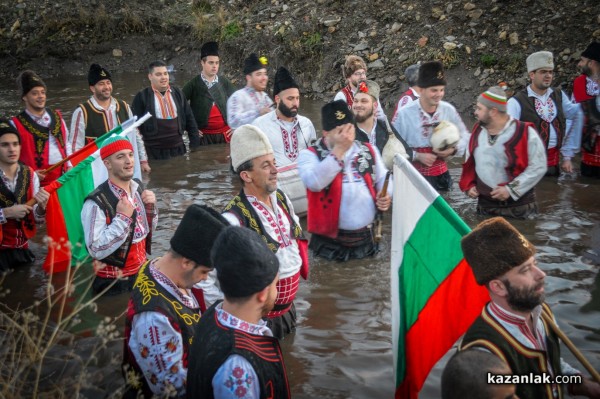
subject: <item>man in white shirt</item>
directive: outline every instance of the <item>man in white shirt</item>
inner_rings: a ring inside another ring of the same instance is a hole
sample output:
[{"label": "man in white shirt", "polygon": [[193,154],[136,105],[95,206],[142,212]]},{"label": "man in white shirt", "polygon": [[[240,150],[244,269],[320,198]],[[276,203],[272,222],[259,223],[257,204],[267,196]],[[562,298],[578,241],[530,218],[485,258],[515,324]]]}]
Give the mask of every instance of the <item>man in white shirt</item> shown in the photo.
[{"label": "man in white shirt", "polygon": [[392,118],[392,125],[397,117],[398,111],[404,107],[408,105],[418,99],[420,95],[420,89],[417,84],[418,74],[420,64],[413,64],[406,68],[404,75],[409,87],[400,97],[395,110],[394,114]]},{"label": "man in white shirt", "polygon": [[339,100],[326,104],[322,109],[323,137],[308,149],[301,151],[298,163],[299,173],[308,191],[308,231],[312,233],[310,247],[315,255],[331,260],[345,261],[352,258],[357,259],[373,255],[376,251],[373,230],[373,223],[377,211],[386,211],[391,204],[391,185],[384,196],[381,192],[387,173],[378,150],[369,143],[362,143],[357,140],[353,115],[344,101]]},{"label": "man in white shirt", "polygon": [[[526,60],[528,73],[531,83],[527,88],[516,93],[508,102],[507,112],[513,118],[534,124],[545,146],[547,153],[548,176],[556,176],[560,174],[560,169],[566,172],[573,172],[571,159],[579,149],[577,145],[579,140],[578,134],[566,135],[566,119],[572,120],[576,124],[583,115],[579,104],[571,102],[567,95],[560,88],[551,88],[554,74],[554,68],[553,53],[546,51],[542,51],[531,54]],[[559,170],[559,160],[561,154],[562,160]]]},{"label": "man in white shirt", "polygon": [[252,124],[262,130],[268,138],[273,148],[278,170],[278,187],[289,196],[297,214],[304,215],[307,209],[306,190],[297,172],[297,159],[300,151],[309,147],[316,139],[316,131],[311,121],[307,118],[298,114],[300,103],[300,94],[299,87],[287,69],[280,67],[275,75],[273,91],[276,109],[256,119]]},{"label": "man in white shirt", "polygon": [[267,61],[266,57],[258,57],[254,52],[245,60],[243,71],[246,77],[247,86],[233,93],[227,100],[227,121],[230,128],[235,129],[245,124],[250,124],[258,117],[271,111],[274,103],[265,91],[268,83],[267,65]]},{"label": "man in white shirt", "polygon": [[218,212],[208,207],[199,205],[191,205],[186,211],[170,242],[170,249],[162,256],[145,263],[140,270],[129,301],[126,322],[124,356],[125,373],[128,391],[125,397],[136,397],[139,392],[146,398],[168,396],[185,397],[190,344],[194,338],[195,328],[206,309],[203,291],[195,287],[197,283],[206,279],[213,266],[210,257],[210,252],[216,238],[227,223]]},{"label": "man in white shirt", "polygon": [[134,171],[134,157],[132,144],[125,138],[118,137],[109,140],[100,150],[100,155],[108,172],[108,180],[98,186],[85,200],[81,213],[85,241],[87,249],[94,261],[94,270],[96,275],[92,287],[96,294],[107,290],[106,295],[114,295],[124,292],[131,291],[137,272],[146,260],[151,245],[151,233],[156,227],[158,216],[154,192],[147,190],[142,190],[141,183],[133,179]]},{"label": "man in white shirt", "polygon": [[196,328],[190,352],[190,361],[188,375],[187,398],[237,399],[242,397],[246,399],[268,398],[287,399],[291,397],[290,388],[279,343],[263,319],[276,302],[279,266],[277,257],[268,248],[263,240],[256,232],[246,228],[231,226],[224,229],[215,241],[211,255],[225,299],[209,308]]},{"label": "man in white shirt", "polygon": [[299,221],[292,204],[287,195],[278,188],[278,174],[273,149],[266,135],[257,127],[250,125],[243,125],[234,132],[231,142],[231,155],[232,165],[242,184],[241,192],[229,202],[222,214],[232,225],[243,226],[253,229],[260,235],[279,260],[279,271],[278,294],[274,309],[267,314],[268,324],[276,338],[282,338],[296,329],[296,310],[293,302],[298,290],[301,270],[304,270],[303,277],[307,277],[308,264],[307,247]]}]

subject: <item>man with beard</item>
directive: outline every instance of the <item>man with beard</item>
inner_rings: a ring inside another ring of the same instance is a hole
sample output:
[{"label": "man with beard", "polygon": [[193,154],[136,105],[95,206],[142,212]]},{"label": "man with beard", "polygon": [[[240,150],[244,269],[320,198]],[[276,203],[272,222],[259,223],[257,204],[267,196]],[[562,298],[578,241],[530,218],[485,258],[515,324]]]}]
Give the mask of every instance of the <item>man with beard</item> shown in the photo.
[{"label": "man with beard", "polygon": [[235,88],[227,78],[219,74],[220,61],[217,42],[207,42],[202,45],[200,59],[201,73],[183,85],[183,91],[191,106],[197,125],[201,132],[200,145],[218,144],[230,141],[232,130],[227,124],[227,99],[235,92]]},{"label": "man with beard", "polygon": [[[580,114],[580,108],[578,104],[572,103],[564,92],[559,88],[551,88],[554,72],[553,53],[546,51],[541,51],[532,54],[526,59],[527,69],[531,82],[527,88],[518,92],[508,100],[507,112],[514,118],[519,120],[533,123],[544,143],[547,153],[548,176],[558,176],[561,170],[569,173],[573,171],[571,159],[578,150],[576,142],[579,135],[574,134],[566,136],[566,119],[572,119],[575,123]],[[559,168],[559,159],[561,154],[563,158]]]},{"label": "man with beard", "polygon": [[573,94],[576,101],[580,103],[585,117],[581,143],[582,149],[581,170],[581,174],[585,176],[596,177],[600,178],[600,82],[600,42],[592,42],[581,55],[581,59],[578,65],[586,77],[585,91],[582,87],[575,86]]},{"label": "man with beard", "polygon": [[[352,110],[354,99],[359,87],[359,83],[366,81],[367,77],[367,67],[364,60],[359,56],[351,55],[347,57],[342,69],[345,80],[346,78],[347,85],[336,94],[333,101],[341,100],[347,103],[350,110]],[[382,107],[378,104],[376,107],[375,114],[378,120],[383,122],[387,122],[387,118]]]},{"label": "man with beard", "polygon": [[44,171],[71,154],[71,147],[68,141],[68,130],[60,112],[46,107],[46,85],[34,71],[26,70],[21,73],[17,79],[17,84],[20,90],[21,98],[25,105],[25,109],[19,114],[10,120],[20,135],[21,152],[19,160],[24,164],[34,169],[40,178],[40,185],[44,187],[60,177],[67,170],[68,164],[64,164],[47,173]]},{"label": "man with beard", "polygon": [[[419,99],[399,110],[393,125],[399,133],[413,150],[413,165],[436,190],[446,191],[452,187],[452,179],[449,172],[446,160],[455,155],[462,156],[465,152],[470,136],[460,116],[454,106],[443,100],[446,84],[445,73],[442,63],[437,61],[422,63],[419,69],[417,83],[420,88],[420,95]],[[431,143],[431,137],[435,128],[443,121],[450,122],[456,126],[460,133],[460,139],[457,144],[442,150],[435,150]]]},{"label": "man with beard", "polygon": [[257,233],[249,229],[230,226],[225,228],[217,238],[211,252],[211,260],[217,272],[219,282],[225,298],[209,308],[196,327],[190,351],[187,385],[187,397],[191,399],[204,398],[247,398],[251,399],[266,398],[286,399],[292,397],[280,345],[263,319],[276,304],[279,265],[277,258]]},{"label": "man with beard", "polygon": [[296,162],[300,151],[309,147],[316,139],[316,131],[311,121],[307,118],[298,114],[300,99],[299,87],[286,68],[280,67],[275,76],[273,91],[276,109],[256,119],[252,124],[262,130],[268,138],[273,148],[278,171],[278,180],[279,188],[289,196],[297,214],[304,215],[307,210],[306,190],[298,174]]},{"label": "man with beard", "polygon": [[245,60],[243,72],[246,76],[247,86],[233,93],[227,102],[227,112],[228,124],[232,129],[236,129],[242,125],[251,123],[260,116],[270,112],[274,104],[273,102],[265,91],[268,83],[267,65],[267,61],[266,57],[258,57],[254,52]]},{"label": "man with beard", "polygon": [[268,325],[275,337],[282,338],[296,329],[296,309],[293,301],[298,291],[300,276],[307,278],[308,264],[307,247],[300,224],[292,203],[286,194],[277,188],[278,182],[276,162],[273,149],[266,135],[257,127],[250,125],[243,125],[234,132],[231,143],[231,160],[233,169],[241,181],[242,188],[238,195],[231,200],[224,210],[223,215],[232,225],[248,227],[257,232],[279,260],[279,273],[280,279],[277,285],[278,293],[274,309],[267,314]]},{"label": "man with beard", "polygon": [[[112,97],[112,76],[109,71],[98,64],[92,64],[88,72],[88,78],[89,88],[92,93],[90,99],[78,106],[73,113],[71,121],[71,127],[68,142],[75,152],[85,146],[87,142],[101,136],[127,120],[133,117],[132,111],[126,102]],[[143,172],[150,172],[151,169],[149,165],[142,138],[139,132],[136,132],[137,149],[141,167]]]},{"label": "man with beard", "polygon": [[95,278],[92,285],[93,291],[97,294],[108,288],[107,295],[114,295],[131,290],[138,271],[146,259],[151,247],[151,233],[156,227],[158,216],[154,192],[147,190],[142,190],[140,182],[133,179],[134,171],[134,160],[133,147],[127,139],[119,137],[106,140],[99,152],[108,173],[108,180],[98,186],[85,200],[81,213],[85,241],[87,249],[94,261]]},{"label": "man with beard", "polygon": [[469,144],[469,156],[464,164],[459,186],[469,197],[478,199],[477,212],[483,215],[494,215],[524,219],[532,217],[537,214],[537,207],[534,187],[542,178],[546,172],[546,152],[543,144],[533,125],[528,122],[522,122],[514,119],[506,113],[507,97],[501,87],[493,86],[479,96],[475,108],[476,123],[473,129]]},{"label": "man with beard", "polygon": [[[541,315],[554,319],[551,309],[544,301],[544,282],[545,274],[539,267],[535,257],[536,248],[531,243],[503,218],[495,217],[484,221],[462,239],[461,246],[465,259],[472,269],[477,283],[487,287],[491,300],[484,308],[481,315],[466,332],[459,349],[478,348],[489,351],[505,361],[515,375],[535,375],[550,374],[552,379],[559,375],[576,375],[580,373],[561,359],[559,339]],[[564,385],[551,383],[517,385],[517,395],[522,398],[550,399],[563,397]],[[582,383],[568,385],[570,395],[582,395],[594,398],[600,398],[600,384],[583,377]]]},{"label": "man with beard", "polygon": [[374,255],[377,249],[374,241],[373,224],[377,210],[385,212],[391,204],[391,197],[389,193],[393,191],[391,185],[384,197],[381,192],[386,178],[387,170],[382,161],[378,150],[369,143],[362,143],[356,139],[356,130],[353,116],[343,101],[339,100],[324,105],[321,112],[322,116],[323,137],[306,150],[301,151],[298,162],[299,173],[307,189],[308,204],[307,229],[312,233],[310,247],[315,255],[330,260],[346,261],[350,259],[359,259]]},{"label": "man with beard", "polygon": [[169,73],[166,64],[162,61],[153,61],[148,68],[148,76],[151,86],[144,89],[137,93],[132,103],[132,113],[140,118],[149,112],[153,117],[145,122],[139,129],[143,137],[147,152],[152,159],[168,159],[186,154],[187,149],[183,140],[184,131],[188,134],[190,150],[197,149],[200,144],[199,131],[190,107],[182,90],[177,87],[170,85]]},{"label": "man with beard", "polygon": [[418,74],[419,68],[419,64],[413,64],[406,68],[404,75],[407,81],[409,87],[401,96],[399,100],[395,111],[392,120],[392,125],[397,117],[398,111],[402,108],[419,99],[419,95],[420,89],[417,84]]},{"label": "man with beard", "polygon": [[369,143],[377,148],[381,155],[389,137],[390,131],[399,139],[407,152],[408,159],[412,159],[412,150],[392,126],[375,118],[375,114],[379,100],[380,87],[375,81],[368,80],[359,84],[359,89],[355,95],[352,110],[355,118],[356,126],[356,140],[365,143]]}]

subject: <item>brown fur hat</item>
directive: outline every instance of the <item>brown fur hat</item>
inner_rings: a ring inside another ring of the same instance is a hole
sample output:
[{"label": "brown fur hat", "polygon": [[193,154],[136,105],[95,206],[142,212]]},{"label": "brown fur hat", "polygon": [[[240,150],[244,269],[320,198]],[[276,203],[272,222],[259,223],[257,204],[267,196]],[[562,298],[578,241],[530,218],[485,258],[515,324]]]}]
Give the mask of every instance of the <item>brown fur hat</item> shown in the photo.
[{"label": "brown fur hat", "polygon": [[461,245],[465,260],[470,264],[476,280],[479,285],[485,285],[490,281],[499,277],[514,267],[521,265],[536,253],[535,246],[530,242],[515,228],[502,217],[494,217],[481,222],[476,228],[462,238]]},{"label": "brown fur hat", "polygon": [[348,78],[355,72],[360,69],[364,69],[366,72],[367,68],[364,60],[359,56],[353,55],[349,55],[346,59],[345,63],[343,67],[344,77]]}]

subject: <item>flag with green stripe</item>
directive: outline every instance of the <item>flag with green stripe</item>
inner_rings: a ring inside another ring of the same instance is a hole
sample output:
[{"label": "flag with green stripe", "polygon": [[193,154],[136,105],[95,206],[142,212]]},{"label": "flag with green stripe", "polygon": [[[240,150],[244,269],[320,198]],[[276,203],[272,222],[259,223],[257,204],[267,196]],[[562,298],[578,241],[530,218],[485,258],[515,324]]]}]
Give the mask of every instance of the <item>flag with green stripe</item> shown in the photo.
[{"label": "flag with green stripe", "polygon": [[396,381],[396,398],[416,398],[433,366],[451,347],[466,330],[480,313],[489,296],[486,289],[477,285],[471,270],[463,258],[459,240],[471,230],[411,164],[402,157],[396,156],[394,160],[394,181],[391,266],[392,316],[392,332]]}]

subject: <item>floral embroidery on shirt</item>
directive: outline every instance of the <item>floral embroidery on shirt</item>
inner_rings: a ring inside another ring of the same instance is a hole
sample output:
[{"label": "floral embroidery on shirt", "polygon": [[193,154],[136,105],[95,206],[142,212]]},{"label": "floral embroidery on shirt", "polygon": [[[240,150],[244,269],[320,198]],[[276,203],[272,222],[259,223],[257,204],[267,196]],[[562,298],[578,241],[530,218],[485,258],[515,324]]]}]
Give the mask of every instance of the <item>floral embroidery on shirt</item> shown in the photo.
[{"label": "floral embroidery on shirt", "polygon": [[545,102],[544,102],[538,98],[535,98],[534,101],[536,113],[545,121],[549,123],[553,121],[557,116],[557,110],[553,100],[549,95]]},{"label": "floral embroidery on shirt", "polygon": [[223,383],[230,391],[235,393],[236,397],[243,398],[248,392],[251,386],[254,381],[254,379],[248,375],[247,371],[240,367],[237,367],[232,370],[232,375]]}]

